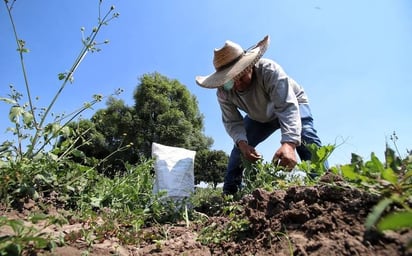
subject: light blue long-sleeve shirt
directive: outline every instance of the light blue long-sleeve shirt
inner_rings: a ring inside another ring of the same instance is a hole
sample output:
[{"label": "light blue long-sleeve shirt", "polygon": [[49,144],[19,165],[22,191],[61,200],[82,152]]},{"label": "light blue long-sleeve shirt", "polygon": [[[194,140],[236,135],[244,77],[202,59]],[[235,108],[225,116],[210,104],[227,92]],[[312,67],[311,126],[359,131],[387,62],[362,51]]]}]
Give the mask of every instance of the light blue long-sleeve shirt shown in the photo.
[{"label": "light blue long-sleeve shirt", "polygon": [[301,141],[301,120],[299,110],[299,104],[308,104],[308,99],[302,87],[286,74],[280,65],[273,61],[268,59],[260,59],[254,67],[251,85],[246,91],[240,92],[234,90],[226,91],[223,87],[217,88],[217,97],[222,113],[222,121],[227,132],[236,144],[240,140],[247,141],[245,129],[243,125],[243,116],[241,110],[245,113],[252,119],[259,122],[270,122],[276,119],[279,120],[281,131],[281,143],[286,142],[291,142],[299,145]]}]

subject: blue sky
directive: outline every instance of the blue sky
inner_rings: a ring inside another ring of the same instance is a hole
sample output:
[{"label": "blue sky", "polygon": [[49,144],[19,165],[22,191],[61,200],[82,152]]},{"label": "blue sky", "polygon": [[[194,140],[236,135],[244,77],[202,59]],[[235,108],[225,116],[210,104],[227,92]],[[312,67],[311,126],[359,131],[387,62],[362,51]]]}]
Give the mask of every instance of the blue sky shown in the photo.
[{"label": "blue sky", "polygon": [[[410,116],[412,88],[412,2],[408,0],[344,1],[269,0],[255,1],[216,0],[202,1],[131,1],[103,0],[103,13],[113,4],[121,15],[102,30],[97,41],[110,40],[109,44],[100,46],[103,51],[87,55],[74,77],[75,81],[66,88],[53,109],[55,113],[69,113],[91,99],[93,94],[108,95],[118,88],[125,89],[120,96],[129,106],[133,105],[133,92],[143,74],[158,72],[170,78],[179,80],[198,100],[200,110],[205,118],[205,134],[214,139],[213,149],[223,150],[229,153],[233,144],[223,127],[214,90],[208,90],[197,86],[194,79],[196,75],[207,75],[214,71],[212,63],[213,49],[223,46],[225,40],[231,40],[247,48],[267,35],[271,36],[271,44],[264,56],[273,59],[283,66],[286,72],[305,88],[310,100],[316,128],[324,144],[339,144],[330,159],[331,165],[348,163],[353,152],[368,160],[372,151],[382,159],[387,140],[391,146],[390,135],[395,131],[399,139],[397,143],[401,154],[406,154],[407,149],[412,150],[412,120]],[[25,41],[30,52],[24,56],[32,94],[39,97],[36,106],[47,106],[61,84],[56,75],[69,69],[81,48],[81,27],[85,27],[86,35],[96,25],[99,1],[69,0],[52,1],[17,0],[14,6],[13,14],[19,37]],[[0,9],[0,98],[9,94],[9,84],[13,84],[21,92],[25,92],[19,58],[3,0]],[[279,146],[280,135],[278,131],[268,140],[256,148],[269,161]],[[0,101],[0,142],[11,137],[7,132],[9,107]],[[92,115],[95,111],[88,111],[84,117]],[[106,104],[102,103],[95,108],[104,108]]]}]

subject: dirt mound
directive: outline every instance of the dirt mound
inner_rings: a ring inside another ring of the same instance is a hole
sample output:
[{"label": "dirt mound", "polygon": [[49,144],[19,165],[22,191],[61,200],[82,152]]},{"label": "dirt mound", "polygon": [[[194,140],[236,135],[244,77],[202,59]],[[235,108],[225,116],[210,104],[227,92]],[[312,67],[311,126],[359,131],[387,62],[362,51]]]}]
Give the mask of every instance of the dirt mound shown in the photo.
[{"label": "dirt mound", "polygon": [[[405,230],[401,232],[387,232],[383,234],[373,231],[366,231],[364,225],[366,216],[379,199],[377,196],[343,184],[329,184],[306,187],[291,187],[285,190],[277,190],[270,193],[260,189],[256,190],[250,195],[246,196],[232,206],[232,215],[222,214],[216,215],[216,202],[211,202],[215,207],[199,207],[197,211],[203,211],[204,221],[149,227],[142,230],[141,237],[138,244],[122,245],[112,236],[103,241],[96,242],[91,246],[87,246],[86,241],[81,239],[58,248],[52,253],[42,252],[37,255],[79,255],[87,250],[89,255],[198,255],[202,256],[213,255],[389,255],[412,255],[412,248],[406,248],[407,243],[412,240],[412,230]],[[64,233],[80,224],[76,223],[71,225],[65,225],[57,231]],[[0,230],[0,234],[4,234],[4,230]],[[17,214],[13,217],[23,217]],[[7,215],[13,215],[9,211]],[[56,226],[53,232],[57,232]]]},{"label": "dirt mound", "polygon": [[408,239],[412,238],[411,229],[400,233],[390,232],[382,234],[372,231],[366,231],[364,225],[365,219],[370,210],[378,201],[378,197],[372,195],[350,187],[324,185],[313,187],[292,187],[285,191],[278,190],[271,193],[261,190],[254,191],[252,195],[243,199],[244,214],[250,222],[250,227],[244,237],[233,243],[222,244],[213,249],[216,254],[243,255],[385,255],[412,255],[412,250],[405,248]]}]

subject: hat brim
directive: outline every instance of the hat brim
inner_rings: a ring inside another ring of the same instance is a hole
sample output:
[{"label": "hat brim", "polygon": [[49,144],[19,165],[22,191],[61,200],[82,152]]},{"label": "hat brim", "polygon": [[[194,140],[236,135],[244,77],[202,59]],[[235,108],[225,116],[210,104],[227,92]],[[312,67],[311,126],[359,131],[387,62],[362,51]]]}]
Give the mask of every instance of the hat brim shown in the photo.
[{"label": "hat brim", "polygon": [[205,76],[196,76],[196,83],[200,86],[207,88],[217,88],[223,86],[227,82],[237,76],[245,70],[254,65],[255,65],[258,60],[262,57],[266,50],[268,46],[269,42],[269,36],[267,36],[262,40],[252,49],[248,51],[243,55],[241,59],[231,66],[215,72],[209,75]]}]

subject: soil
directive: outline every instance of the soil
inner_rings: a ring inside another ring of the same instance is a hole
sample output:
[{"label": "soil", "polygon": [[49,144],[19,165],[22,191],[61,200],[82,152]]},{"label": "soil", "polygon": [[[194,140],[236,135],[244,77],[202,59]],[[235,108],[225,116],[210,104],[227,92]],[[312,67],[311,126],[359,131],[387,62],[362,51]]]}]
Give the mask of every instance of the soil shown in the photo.
[{"label": "soil", "polygon": [[[142,230],[142,235],[151,236],[162,233],[163,240],[150,239],[137,245],[121,245],[113,236],[101,241],[95,241],[90,247],[82,237],[60,247],[55,248],[53,252],[42,251],[30,255],[81,255],[88,250],[88,255],[197,255],[201,256],[216,255],[329,255],[412,255],[412,248],[407,248],[407,244],[411,244],[412,238],[412,230],[393,231],[382,233],[373,230],[367,231],[364,225],[366,217],[372,208],[379,200],[378,196],[351,187],[346,184],[337,182],[333,184],[320,184],[315,186],[293,187],[283,190],[277,190],[270,193],[260,189],[256,190],[250,195],[243,197],[238,203],[241,207],[236,210],[236,214],[229,217],[217,213],[213,206],[217,202],[211,202],[195,209],[197,213],[205,216],[204,221],[198,222],[172,224],[166,224],[162,226],[148,227]],[[230,237],[216,237],[216,243],[201,243],[200,235],[205,229],[226,232],[233,230],[233,225],[228,225],[235,219],[248,219],[247,229],[239,231]],[[48,227],[47,231],[57,237],[85,227],[83,223],[71,223],[61,227],[54,226]],[[13,211],[4,212],[1,214],[18,219],[25,219],[30,211],[35,207],[33,202],[25,205],[25,211],[21,212]],[[0,237],[11,231],[5,230],[0,230]]]}]

